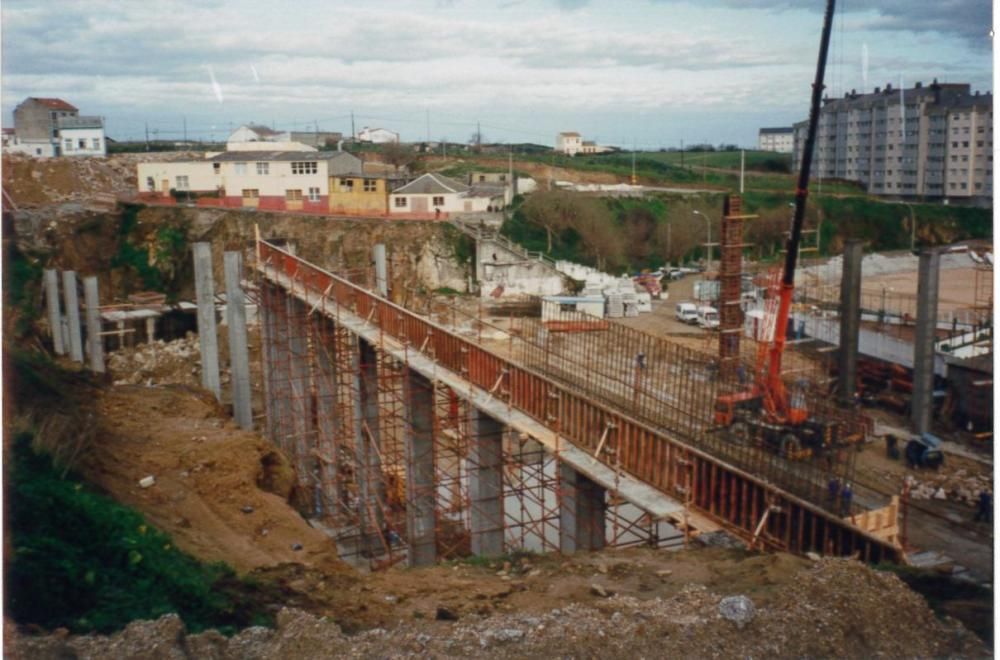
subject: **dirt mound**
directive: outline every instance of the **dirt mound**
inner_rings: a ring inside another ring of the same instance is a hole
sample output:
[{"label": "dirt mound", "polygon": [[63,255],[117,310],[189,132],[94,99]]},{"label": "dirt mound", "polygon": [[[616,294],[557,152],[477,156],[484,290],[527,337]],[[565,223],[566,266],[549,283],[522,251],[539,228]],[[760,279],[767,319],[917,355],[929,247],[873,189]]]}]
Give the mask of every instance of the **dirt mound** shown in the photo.
[{"label": "dirt mound", "polygon": [[203,657],[207,658],[336,657],[480,657],[484,658],[678,656],[691,657],[982,657],[988,652],[974,637],[952,621],[938,621],[920,597],[907,589],[894,575],[875,572],[852,560],[825,560],[796,572],[770,599],[750,599],[751,605],[739,622],[730,619],[721,594],[703,585],[687,584],[671,596],[647,598],[615,594],[613,588],[601,589],[603,596],[588,603],[569,602],[546,611],[459,617],[442,608],[434,619],[404,622],[390,629],[375,628],[353,636],[346,635],[335,619],[320,618],[300,610],[284,609],[278,614],[276,630],[249,628],[228,639],[213,631],[189,636],[178,618],[172,614],[152,622],[137,622],[111,637],[29,637],[14,635],[13,648],[23,657],[46,658]]},{"label": "dirt mound", "polygon": [[119,196],[130,196],[136,193],[136,165],[142,162],[202,159],[203,154],[192,152],[114,154],[104,158],[51,158],[39,159],[21,155],[3,154],[3,180],[4,190],[18,207],[28,208],[56,204],[102,201],[113,205],[114,199]]},{"label": "dirt mound", "polygon": [[[204,560],[225,562],[242,572],[286,562],[296,562],[337,572],[346,570],[337,559],[333,540],[310,526],[287,502],[285,497],[263,490],[257,483],[271,483],[273,489],[287,496],[291,470],[281,453],[254,433],[240,430],[231,419],[224,418],[216,402],[202,390],[177,386],[153,387],[121,386],[99,392],[96,404],[100,430],[91,450],[82,459],[80,471],[91,482],[108,491],[116,500],[140,510],[154,525],[172,535],[178,547]],[[138,482],[151,475],[156,483],[144,489]],[[283,472],[285,479],[274,478]]]}]

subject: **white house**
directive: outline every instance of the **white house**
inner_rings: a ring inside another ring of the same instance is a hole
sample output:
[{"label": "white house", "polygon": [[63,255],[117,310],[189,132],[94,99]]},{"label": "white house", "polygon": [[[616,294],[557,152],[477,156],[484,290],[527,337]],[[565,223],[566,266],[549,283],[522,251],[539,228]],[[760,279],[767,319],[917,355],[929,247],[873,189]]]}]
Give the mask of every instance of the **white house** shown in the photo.
[{"label": "white house", "polygon": [[583,147],[583,141],[581,135],[576,132],[562,132],[557,135],[555,150],[564,154],[572,156],[581,151]]},{"label": "white house", "polygon": [[138,191],[142,195],[168,196],[171,190],[212,195],[218,206],[285,210],[328,211],[331,177],[350,174],[362,175],[362,161],[348,152],[288,151],[245,151],[235,150],[214,154],[201,161],[141,163],[137,165]]},{"label": "white house", "polygon": [[483,212],[502,202],[502,189],[484,193],[480,193],[464,184],[436,173],[426,173],[413,181],[393,191],[390,196],[389,209],[391,214],[414,213],[456,213]]},{"label": "white house", "polygon": [[764,151],[769,151],[781,153],[792,153],[794,144],[794,129],[791,127],[778,127],[774,128],[759,128],[758,149]]},{"label": "white house", "polygon": [[52,157],[60,155],[75,156],[106,156],[106,145],[102,118],[94,116],[80,116],[76,107],[59,98],[30,97],[14,108],[14,136],[5,136],[3,148],[9,152],[17,152],[40,157]]},{"label": "white house", "polygon": [[374,144],[399,142],[399,134],[384,128],[374,128],[364,127],[357,135],[357,140],[363,142],[376,143]]},{"label": "white house", "polygon": [[106,144],[102,119],[98,117],[77,116],[75,117],[60,117],[57,122],[58,128],[61,154],[65,156],[106,156]]},{"label": "white house", "polygon": [[231,133],[227,139],[227,149],[233,144],[239,144],[275,141],[280,137],[281,133],[266,126],[250,123],[241,126]]}]

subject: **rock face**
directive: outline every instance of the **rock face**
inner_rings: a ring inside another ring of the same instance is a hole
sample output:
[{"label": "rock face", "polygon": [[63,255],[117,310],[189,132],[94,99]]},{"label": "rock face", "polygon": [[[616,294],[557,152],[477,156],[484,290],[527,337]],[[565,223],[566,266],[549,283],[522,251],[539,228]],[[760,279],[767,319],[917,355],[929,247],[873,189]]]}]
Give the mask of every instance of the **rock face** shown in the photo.
[{"label": "rock face", "polygon": [[275,629],[248,628],[228,639],[213,631],[189,635],[174,614],[152,622],[136,622],[110,637],[27,636],[12,634],[12,648],[16,657],[49,658],[269,658],[467,657],[488,658],[552,657],[954,657],[982,657],[987,653],[980,641],[951,620],[939,621],[921,598],[891,574],[875,572],[855,561],[824,559],[812,565],[765,606],[757,607],[744,595],[724,597],[701,585],[686,585],[672,596],[643,599],[618,594],[586,604],[574,603],[539,614],[507,613],[440,621],[422,620],[401,623],[391,630],[376,628],[348,637],[335,621],[286,608],[277,615]]}]

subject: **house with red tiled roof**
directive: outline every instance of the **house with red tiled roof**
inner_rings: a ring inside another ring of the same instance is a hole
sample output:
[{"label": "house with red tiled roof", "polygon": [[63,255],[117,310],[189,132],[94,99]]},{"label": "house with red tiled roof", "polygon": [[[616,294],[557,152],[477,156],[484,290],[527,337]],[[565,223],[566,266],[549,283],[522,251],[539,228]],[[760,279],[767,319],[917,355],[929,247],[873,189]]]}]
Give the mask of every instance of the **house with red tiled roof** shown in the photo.
[{"label": "house with red tiled roof", "polygon": [[102,156],[107,154],[102,117],[80,116],[77,108],[63,99],[44,97],[29,97],[14,109],[14,137],[3,146],[5,150],[41,157],[68,156]]}]

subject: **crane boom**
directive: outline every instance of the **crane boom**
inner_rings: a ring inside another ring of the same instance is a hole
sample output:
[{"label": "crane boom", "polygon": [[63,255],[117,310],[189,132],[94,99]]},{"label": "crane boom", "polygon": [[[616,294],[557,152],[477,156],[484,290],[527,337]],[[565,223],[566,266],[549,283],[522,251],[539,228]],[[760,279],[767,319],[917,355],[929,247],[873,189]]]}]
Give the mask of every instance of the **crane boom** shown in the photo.
[{"label": "crane boom", "polygon": [[795,195],[795,204],[793,221],[786,247],[786,256],[782,278],[779,304],[768,370],[768,386],[779,410],[788,410],[787,399],[781,375],[781,361],[786,340],[787,323],[789,318],[794,287],[794,277],[807,201],[809,179],[819,119],[826,63],[831,33],[835,0],[827,1],[815,78],[813,85],[807,135],[803,148],[802,159]]}]

